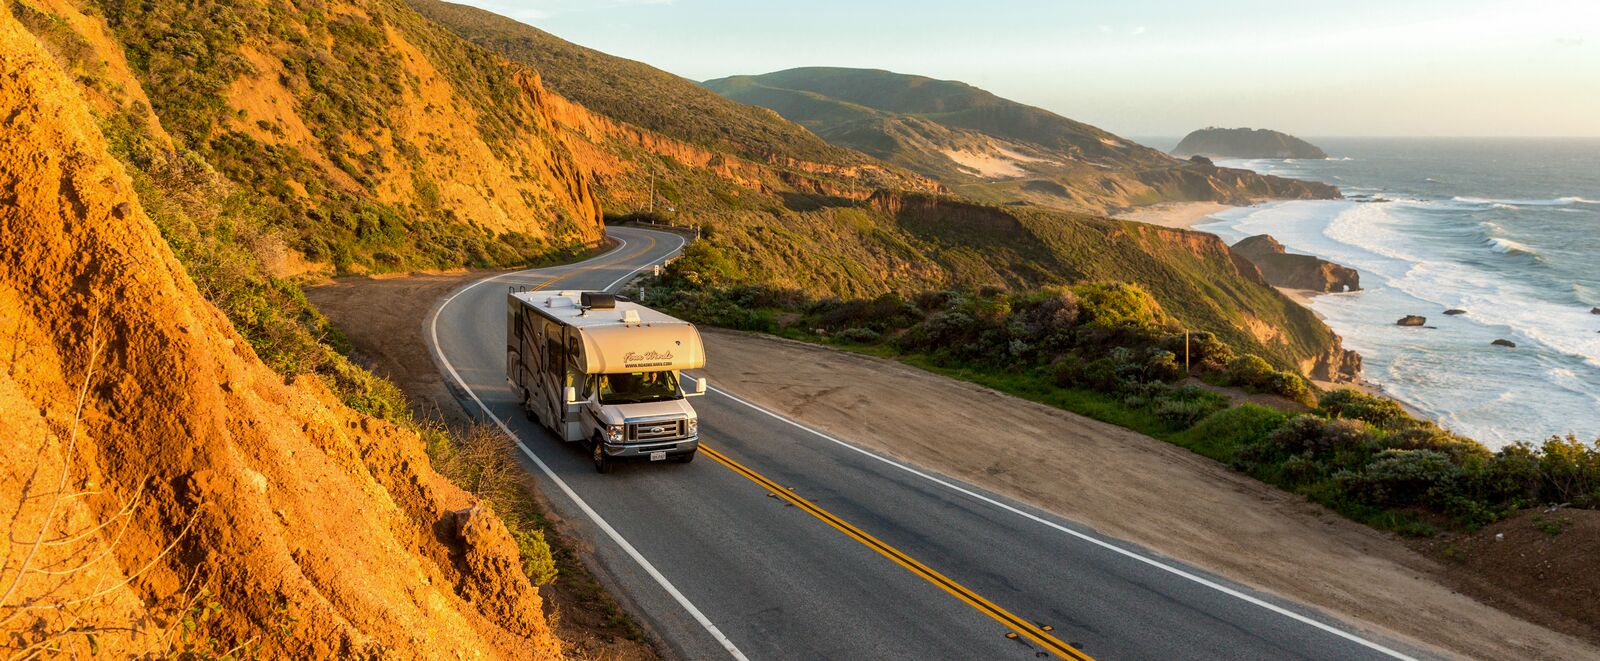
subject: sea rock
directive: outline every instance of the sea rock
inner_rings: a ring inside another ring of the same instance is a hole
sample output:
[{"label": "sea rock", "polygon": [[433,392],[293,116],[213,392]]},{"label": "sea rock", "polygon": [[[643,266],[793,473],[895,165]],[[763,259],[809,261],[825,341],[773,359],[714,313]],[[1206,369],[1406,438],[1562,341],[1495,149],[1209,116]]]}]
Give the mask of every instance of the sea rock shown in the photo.
[{"label": "sea rock", "polygon": [[1396,322],[1396,325],[1412,327],[1420,327],[1426,325],[1426,317],[1418,315],[1407,315]]},{"label": "sea rock", "polygon": [[1600,307],[1596,307],[1592,308],[1591,313],[1596,315],[1600,315]]},{"label": "sea rock", "polygon": [[1467,310],[1457,309],[1449,309],[1451,310],[1446,310],[1443,314],[1450,316],[1462,315],[1467,314]]},{"label": "sea rock", "polygon": [[1496,339],[1490,343],[1495,346],[1499,346],[1511,348],[1516,348],[1517,344],[1509,340],[1503,339]]},{"label": "sea rock", "polygon": [[1246,238],[1233,246],[1232,250],[1255,265],[1270,285],[1281,287],[1335,293],[1361,290],[1358,271],[1309,255],[1288,254],[1282,244],[1269,235],[1264,234]]},{"label": "sea rock", "polygon": [[1183,158],[1193,155],[1228,158],[1279,158],[1324,159],[1328,156],[1323,150],[1297,137],[1273,130],[1242,128],[1229,129],[1210,127],[1189,133],[1172,151],[1173,155]]}]

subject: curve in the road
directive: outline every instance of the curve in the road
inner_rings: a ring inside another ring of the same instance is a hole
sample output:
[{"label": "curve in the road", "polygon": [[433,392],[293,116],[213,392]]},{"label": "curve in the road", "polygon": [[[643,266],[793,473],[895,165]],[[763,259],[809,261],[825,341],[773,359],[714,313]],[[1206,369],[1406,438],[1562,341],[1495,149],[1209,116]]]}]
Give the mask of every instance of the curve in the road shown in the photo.
[{"label": "curve in the road", "polygon": [[[478,280],[453,293],[438,305],[429,319],[430,345],[438,362],[461,389],[496,426],[511,438],[520,451],[596,525],[673,598],[735,659],[747,661],[747,657],[690,601],[647,559],[546,464],[524,444],[520,436],[486,405],[473,389],[469,387],[441,349],[438,338],[438,318],[449,303],[477,286],[502,278],[503,274]],[[594,266],[549,279],[534,288],[542,289],[566,277],[593,269]],[[629,241],[619,238],[619,246],[589,261],[596,261],[627,249]],[[654,263],[646,263],[629,272],[604,289],[608,290]],[[640,254],[647,254],[657,241],[653,238]],[[678,237],[680,250],[683,244],[683,237]],[[517,272],[524,273],[539,269]]]},{"label": "curve in the road", "polygon": [[[440,319],[450,304],[481,285],[497,280],[538,276],[544,280],[529,285],[540,289],[585,273],[593,289],[613,289],[641,271],[672,256],[682,249],[685,240],[679,235],[633,229],[614,233],[621,244],[604,255],[573,265],[531,270],[490,277],[469,284],[451,294],[435,307],[425,326],[435,360],[452,381],[465,401],[469,401],[491,421],[514,440],[521,453],[565,495],[582,514],[633,563],[668,595],[705,632],[727,653],[739,659],[745,658],[744,653],[654,564],[592,505],[553,467],[530,448],[503,415],[495,413],[495,405],[505,411],[509,408],[498,394],[494,407],[486,402],[452,362],[440,340]],[[1265,651],[1274,656],[1306,656],[1310,657],[1355,656],[1352,648],[1340,648],[1326,640],[1312,640],[1309,636],[1288,631],[1282,624],[1258,621],[1258,617],[1237,614],[1178,585],[1157,586],[1144,584],[1153,578],[1122,567],[1113,582],[1120,581],[1112,595],[1141,597],[1158,602],[1187,603],[1191,618],[1203,622],[1175,623],[1170,628],[1178,631],[1152,632],[1148,646],[1135,640],[1143,654],[1172,654],[1174,650],[1188,650],[1187,655],[1206,655],[1208,648],[1212,656],[1258,657]],[[1191,570],[1151,557],[1120,543],[1115,543],[1075,529],[1000,498],[987,495],[980,490],[899,463],[808,427],[719,389],[713,388],[713,392],[731,402],[759,413],[756,418],[770,418],[806,435],[822,439],[853,454],[865,457],[873,464],[886,465],[956,494],[1019,516],[1033,524],[1041,524],[1050,531],[1063,533],[1121,557],[1133,560],[1190,584],[1262,609],[1364,649],[1366,653],[1406,659],[1408,655],[1328,623],[1292,610],[1205,576],[1197,570]],[[730,457],[727,451],[706,447],[707,454],[742,478],[770,490],[788,503],[825,522],[854,541],[890,559],[919,578],[955,596],[966,605],[1003,624],[1009,629],[1031,640],[1047,651],[1066,658],[1082,659],[1088,657],[1071,644],[1061,641],[1051,634],[1047,625],[1015,615],[954,580],[934,571],[922,562],[884,541],[815,504],[814,500],[799,497],[777,480],[758,473]],[[731,432],[719,435],[731,442],[750,437],[773,437],[778,433],[771,427],[762,428],[751,419],[728,420],[723,426]],[[862,505],[859,498],[840,502],[857,513],[853,517],[864,517],[878,529],[894,532],[898,524],[890,516]],[[856,488],[847,482],[830,483],[824,481],[809,483],[810,490],[841,497],[848,488]],[[950,640],[927,636],[923,656],[928,649],[953,654]],[[1077,628],[1088,633],[1108,634],[1096,631],[1097,623],[1104,621],[1104,613],[1075,623]],[[492,357],[479,358],[474,375],[486,381],[492,371]],[[1054,541],[1016,541],[1017,548],[1033,551],[1052,548]],[[485,300],[474,302],[477,313],[486,316],[500,302]],[[1184,647],[1184,641],[1158,641],[1162,634],[1181,638],[1186,635],[1202,637],[1202,641],[1189,641],[1192,647]],[[492,337],[493,329],[472,329],[470,322],[467,329],[456,329],[459,333],[477,332],[480,338]],[[998,584],[989,583],[989,590],[1012,588],[1003,574]],[[914,655],[910,648],[890,646],[888,654]],[[798,651],[769,646],[767,653],[800,655]],[[949,610],[918,603],[917,608],[948,615]],[[1032,603],[1032,612],[1057,611],[1050,606]],[[630,523],[631,511],[611,509],[613,515],[623,514],[624,523]],[[989,515],[975,514],[982,525],[1003,529],[1010,525],[993,525],[982,520]],[[735,449],[750,453],[749,443],[734,443]],[[1239,643],[1249,642],[1261,646],[1256,648],[1241,644],[1230,650],[1230,640]],[[704,598],[706,590],[692,579],[687,585],[697,588]],[[894,481],[888,475],[868,475],[884,482]],[[948,500],[947,496],[925,495],[923,499]],[[1108,602],[1100,608],[1132,607]],[[792,467],[787,479],[792,483],[798,479]],[[1038,535],[1018,529],[1012,536]],[[660,543],[648,534],[645,540],[660,548]],[[1157,605],[1142,604],[1146,611],[1157,611]],[[668,241],[667,250],[658,249],[658,241]],[[1001,648],[983,647],[990,656]],[[605,285],[612,271],[622,273]],[[951,506],[934,503],[935,512]],[[939,619],[920,612],[921,620]],[[830,546],[830,552],[837,555],[846,553]],[[916,487],[901,485],[903,489],[916,493]],[[827,544],[814,539],[815,533],[805,533],[813,536],[812,544]],[[755,431],[739,433],[741,425]],[[956,565],[965,564],[958,555],[954,560]],[[950,564],[953,560],[947,555],[942,564]],[[479,389],[493,387],[480,381]],[[602,493],[602,500],[612,497],[610,493]],[[835,476],[828,479],[845,480],[845,476]],[[1070,619],[1073,613],[1057,614]],[[642,249],[633,249],[636,244],[645,244]],[[1120,640],[1130,642],[1125,632]],[[1229,611],[1222,613],[1209,612],[1215,609]],[[928,507],[928,503],[916,503],[920,507]],[[923,621],[924,626],[939,624]],[[1204,620],[1215,620],[1214,624],[1206,624]],[[1181,619],[1168,613],[1171,620]],[[813,473],[826,470],[820,466]],[[676,558],[661,558],[657,559],[671,561]],[[1048,602],[1049,594],[1041,595]],[[712,603],[721,609],[724,604]],[[1107,586],[1092,586],[1103,590]],[[916,622],[917,617],[906,615]],[[578,475],[568,472],[570,478]],[[735,525],[751,525],[747,522]]]}]

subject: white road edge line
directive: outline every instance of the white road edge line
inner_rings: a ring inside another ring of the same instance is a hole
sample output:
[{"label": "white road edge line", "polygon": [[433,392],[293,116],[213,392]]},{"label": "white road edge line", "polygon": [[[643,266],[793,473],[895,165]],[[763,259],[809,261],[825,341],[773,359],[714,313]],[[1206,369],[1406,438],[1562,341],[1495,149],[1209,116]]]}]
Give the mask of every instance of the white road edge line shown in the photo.
[{"label": "white road edge line", "polygon": [[845,448],[945,487],[1106,549],[1292,619],[1356,643],[1391,657],[1408,661],[1416,661],[1415,658],[1372,641],[1286,609],[1184,570],[1114,545],[1086,534],[1074,530],[896,461],[886,458],[793,420],[711,385],[709,390],[785,423]]},{"label": "white road edge line", "polygon": [[[526,446],[520,438],[499,416],[495,415],[465,382],[445,355],[438,342],[437,323],[439,317],[448,305],[456,298],[479,285],[510,275],[516,275],[539,269],[529,269],[483,278],[461,289],[443,301],[435,310],[429,325],[432,347],[438,358],[451,377],[495,424],[514,441],[519,449],[593,522],[703,627],[733,658],[743,661],[749,660],[726,636],[630,543],[594,510],[563,480]],[[651,266],[653,262],[634,270],[606,288],[616,285],[639,271]],[[620,238],[621,246],[593,259],[606,256],[626,246],[628,242]],[[679,236],[680,244],[669,256],[682,248],[685,242]]]}]

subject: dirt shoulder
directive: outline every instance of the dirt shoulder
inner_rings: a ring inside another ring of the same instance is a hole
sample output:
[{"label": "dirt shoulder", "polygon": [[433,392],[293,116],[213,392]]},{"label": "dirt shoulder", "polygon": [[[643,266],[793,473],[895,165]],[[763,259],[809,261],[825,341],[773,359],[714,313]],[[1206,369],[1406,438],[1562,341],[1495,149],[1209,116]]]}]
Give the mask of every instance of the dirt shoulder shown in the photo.
[{"label": "dirt shoulder", "polygon": [[[308,299],[344,333],[354,347],[353,358],[363,366],[395,383],[407,395],[415,414],[427,418],[438,418],[455,427],[470,421],[446,387],[424,340],[423,325],[434,304],[458,286],[494,274],[489,271],[460,272],[341,279],[305,289]],[[555,533],[549,537],[559,572],[555,582],[540,589],[555,635],[572,646],[577,658],[632,660],[655,660],[661,657],[644,639],[637,627],[593,576],[580,557],[589,551],[584,541],[569,532],[536,490],[532,489]]]},{"label": "dirt shoulder", "polygon": [[[1594,658],[1600,649],[1579,639],[1518,618],[1458,592],[1466,583],[1451,575],[1471,568],[1448,567],[1408,547],[1403,541],[1361,525],[1176,446],[1131,431],[886,360],[786,340],[717,330],[706,330],[712,383],[768,408],[881,453],[958,478],[1251,585],[1466,656],[1486,658]],[[1571,632],[1572,618],[1544,612]]]}]

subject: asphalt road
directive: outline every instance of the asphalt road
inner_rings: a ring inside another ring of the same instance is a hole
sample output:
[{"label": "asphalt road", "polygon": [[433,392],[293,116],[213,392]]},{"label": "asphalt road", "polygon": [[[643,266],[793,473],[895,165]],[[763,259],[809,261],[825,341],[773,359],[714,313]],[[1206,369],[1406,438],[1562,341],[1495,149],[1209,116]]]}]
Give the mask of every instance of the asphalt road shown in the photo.
[{"label": "asphalt road", "polygon": [[504,275],[460,288],[439,303],[422,328],[447,382],[470,413],[499,424],[518,440],[526,468],[534,473],[555,509],[593,546],[602,579],[675,652],[685,658],[816,659],[913,658],[994,659],[1071,658],[1126,659],[1343,659],[1427,657],[1431,653],[1364,633],[1308,607],[1286,602],[960,482],[882,458],[754,407],[719,389],[696,401],[705,451],[691,464],[625,464],[609,475],[596,474],[581,447],[560,442],[522,415],[504,377],[505,297],[508,285],[548,285],[553,289],[608,289],[682,249],[681,236],[635,228],[611,228],[620,247],[583,263]]}]

